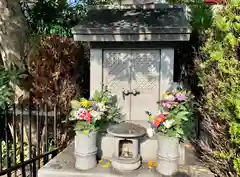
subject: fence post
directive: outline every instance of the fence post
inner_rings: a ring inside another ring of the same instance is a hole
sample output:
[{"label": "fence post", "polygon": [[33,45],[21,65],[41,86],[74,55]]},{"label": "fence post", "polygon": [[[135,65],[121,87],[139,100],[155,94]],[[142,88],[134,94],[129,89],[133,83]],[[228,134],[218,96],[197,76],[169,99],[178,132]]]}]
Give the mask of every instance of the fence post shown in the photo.
[{"label": "fence post", "polygon": [[[21,113],[20,118],[20,132],[21,136],[20,140],[21,138],[20,143],[20,162],[23,163],[24,161],[24,119],[23,121],[24,108],[22,104],[21,106],[21,110],[20,115]],[[25,165],[22,165],[21,169],[22,173],[22,177],[26,177],[25,169]]]},{"label": "fence post", "polygon": [[[44,105],[45,117],[45,128],[44,126],[45,130],[45,133],[44,136],[45,134],[44,139],[44,153],[48,152],[48,148],[49,150],[48,145],[48,105],[46,104]],[[45,165],[48,161],[48,156],[47,154],[44,158],[44,163]]]},{"label": "fence post", "polygon": [[[8,107],[6,103],[4,113],[5,122],[4,120],[5,123],[5,126],[4,131],[5,129],[5,134],[6,150],[6,168],[10,168],[11,165],[10,154],[9,140],[8,133]],[[11,177],[11,173],[7,173],[7,177]]]}]

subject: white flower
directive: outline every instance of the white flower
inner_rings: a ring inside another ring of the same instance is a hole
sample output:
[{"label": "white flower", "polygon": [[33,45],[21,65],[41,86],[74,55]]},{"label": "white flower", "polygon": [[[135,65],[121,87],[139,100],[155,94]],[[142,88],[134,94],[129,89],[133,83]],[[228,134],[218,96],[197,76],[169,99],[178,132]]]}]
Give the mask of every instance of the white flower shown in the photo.
[{"label": "white flower", "polygon": [[152,128],[148,128],[147,131],[148,138],[149,136],[150,138],[153,137],[153,134],[154,136],[155,132]]},{"label": "white flower", "polygon": [[166,95],[168,96],[164,96],[164,100],[172,101],[176,98],[172,95]]},{"label": "white flower", "polygon": [[100,120],[101,118],[101,113],[97,111],[91,111],[90,113],[92,117],[96,120]]},{"label": "white flower", "polygon": [[173,125],[174,121],[172,118],[171,120],[167,120],[163,123],[166,128],[169,128]]},{"label": "white flower", "polygon": [[106,109],[105,105],[101,103],[97,103],[97,106],[101,112],[104,112]]}]

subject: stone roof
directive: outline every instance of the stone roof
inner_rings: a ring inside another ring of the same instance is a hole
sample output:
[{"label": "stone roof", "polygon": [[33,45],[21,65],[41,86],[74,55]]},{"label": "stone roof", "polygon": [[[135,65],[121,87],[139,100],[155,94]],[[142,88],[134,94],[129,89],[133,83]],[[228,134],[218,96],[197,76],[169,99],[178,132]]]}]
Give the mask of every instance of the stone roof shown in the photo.
[{"label": "stone roof", "polygon": [[186,19],[183,7],[172,7],[168,6],[164,8],[160,8],[160,6],[153,8],[140,8],[138,5],[136,9],[131,7],[119,9],[101,8],[90,9],[85,19],[84,18],[80,25],[75,26],[72,30],[73,35],[76,37],[76,35],[80,35],[86,38],[86,35],[116,35],[123,35],[123,37],[127,35],[131,35],[168,34],[190,34],[191,30]]}]

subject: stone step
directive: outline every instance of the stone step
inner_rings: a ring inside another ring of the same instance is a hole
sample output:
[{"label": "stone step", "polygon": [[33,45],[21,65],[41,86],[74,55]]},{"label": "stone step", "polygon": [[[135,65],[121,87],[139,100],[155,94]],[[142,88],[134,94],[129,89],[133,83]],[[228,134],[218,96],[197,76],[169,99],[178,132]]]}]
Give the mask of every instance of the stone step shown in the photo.
[{"label": "stone step", "polygon": [[[143,162],[143,163],[140,168],[131,172],[120,172],[115,170],[110,166],[106,168],[103,168],[99,163],[96,168],[91,169],[87,171],[81,171],[76,169],[75,166],[74,145],[72,142],[72,144],[65,149],[65,150],[58,154],[55,158],[51,160],[43,167],[38,171],[38,177],[94,177],[164,177],[157,172],[156,172],[155,168],[149,169],[146,163]],[[191,165],[181,165],[183,166],[179,166],[179,168],[178,172],[174,175],[172,176],[177,177],[214,177],[214,174],[209,171],[208,169],[201,166]]]}]

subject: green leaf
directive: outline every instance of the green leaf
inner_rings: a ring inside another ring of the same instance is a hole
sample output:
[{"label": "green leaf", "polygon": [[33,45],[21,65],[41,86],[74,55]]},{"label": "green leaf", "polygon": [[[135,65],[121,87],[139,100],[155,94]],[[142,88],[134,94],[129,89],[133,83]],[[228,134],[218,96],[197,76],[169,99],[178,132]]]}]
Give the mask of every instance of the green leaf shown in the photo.
[{"label": "green leaf", "polygon": [[232,48],[236,48],[235,47],[237,43],[237,38],[232,34],[234,33],[229,32],[226,36],[224,40],[228,41]]},{"label": "green leaf", "polygon": [[240,4],[239,0],[233,0],[229,1],[231,3],[231,5],[236,7],[240,6]]},{"label": "green leaf", "polygon": [[188,116],[189,114],[190,113],[186,111],[183,111],[179,112],[176,116],[177,118],[182,119],[186,121],[188,120],[187,114]]},{"label": "green leaf", "polygon": [[72,110],[70,113],[71,118],[72,117],[76,117],[77,111],[78,110]]},{"label": "green leaf", "polygon": [[235,15],[235,19],[239,22],[240,22],[240,15]]},{"label": "green leaf", "polygon": [[76,100],[73,100],[69,103],[71,104],[71,108],[75,110],[82,108],[81,107],[80,102]]},{"label": "green leaf", "polygon": [[240,175],[240,157],[236,157],[238,158],[234,159],[234,167],[238,175]]},{"label": "green leaf", "polygon": [[180,128],[179,128],[176,130],[178,135],[183,135],[184,133],[184,131]]},{"label": "green leaf", "polygon": [[176,132],[172,129],[169,129],[166,134],[167,134],[167,136],[171,137],[175,137],[176,136]]},{"label": "green leaf", "polygon": [[217,50],[215,51],[214,51],[210,53],[210,57],[215,60],[218,61],[222,59],[224,54],[224,51]]},{"label": "green leaf", "polygon": [[230,27],[230,22],[228,22],[226,17],[222,17],[221,15],[216,15],[215,18],[215,23],[218,29],[224,32],[229,31]]}]

